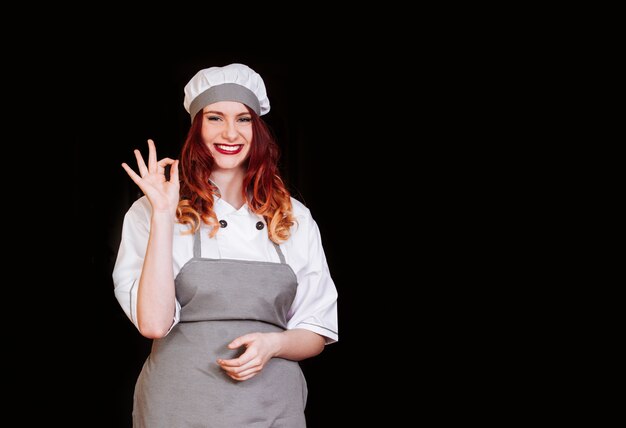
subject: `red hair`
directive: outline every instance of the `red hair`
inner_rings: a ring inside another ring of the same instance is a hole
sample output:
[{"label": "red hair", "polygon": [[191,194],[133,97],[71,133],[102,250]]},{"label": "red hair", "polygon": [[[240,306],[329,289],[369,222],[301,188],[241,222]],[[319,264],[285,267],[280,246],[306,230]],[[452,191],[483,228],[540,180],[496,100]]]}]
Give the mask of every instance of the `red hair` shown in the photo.
[{"label": "red hair", "polygon": [[[280,176],[278,165],[280,151],[271,132],[263,120],[253,111],[246,107],[251,114],[253,135],[243,185],[243,196],[251,211],[264,217],[268,227],[268,237],[277,244],[286,241],[290,235],[290,229],[295,222],[292,210],[290,195]],[[217,187],[209,181],[214,164],[214,160],[201,135],[203,115],[202,109],[194,118],[181,152],[180,161],[180,175],[181,179],[180,198],[176,215],[179,223],[191,225],[191,233],[195,233],[202,222],[212,227],[210,237],[215,236],[220,226],[213,208],[214,204],[214,195],[219,194]]]}]

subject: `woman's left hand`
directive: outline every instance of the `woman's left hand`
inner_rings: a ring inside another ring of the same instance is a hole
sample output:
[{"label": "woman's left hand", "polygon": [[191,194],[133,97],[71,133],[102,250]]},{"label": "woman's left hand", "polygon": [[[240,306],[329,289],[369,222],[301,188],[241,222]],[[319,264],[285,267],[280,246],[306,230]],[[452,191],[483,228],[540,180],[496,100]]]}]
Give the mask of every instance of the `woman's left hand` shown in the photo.
[{"label": "woman's left hand", "polygon": [[237,358],[228,360],[218,359],[217,362],[226,373],[233,379],[239,381],[247,380],[260,373],[267,363],[278,351],[280,340],[280,333],[251,333],[238,337],[227,346],[231,349],[235,349],[245,345],[246,349],[245,352]]}]

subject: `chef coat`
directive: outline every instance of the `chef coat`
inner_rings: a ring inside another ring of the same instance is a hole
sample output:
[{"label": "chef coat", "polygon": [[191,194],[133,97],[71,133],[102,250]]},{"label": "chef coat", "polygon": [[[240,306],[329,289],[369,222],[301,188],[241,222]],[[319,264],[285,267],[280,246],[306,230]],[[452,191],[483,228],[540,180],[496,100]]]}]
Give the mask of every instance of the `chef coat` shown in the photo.
[{"label": "chef coat", "polygon": [[[292,227],[290,239],[280,245],[286,261],[296,275],[298,282],[296,296],[287,315],[287,329],[302,328],[324,336],[327,344],[338,341],[337,301],[337,291],[329,272],[318,227],[307,208],[296,199],[291,198],[293,212],[296,222]],[[222,226],[213,239],[208,237],[210,227],[201,224],[201,253],[203,258],[248,260],[281,263],[276,250],[268,237],[267,226],[263,217],[251,212],[246,203],[238,210],[216,195],[214,206],[215,213]],[[137,326],[137,291],[148,241],[152,207],[147,197],[143,196],[134,203],[124,217],[120,246],[113,272],[114,292],[119,303],[130,320]],[[193,255],[194,234],[182,234],[189,230],[189,225],[174,223],[173,262],[174,278]],[[181,306],[177,300],[172,327],[179,322]]]}]

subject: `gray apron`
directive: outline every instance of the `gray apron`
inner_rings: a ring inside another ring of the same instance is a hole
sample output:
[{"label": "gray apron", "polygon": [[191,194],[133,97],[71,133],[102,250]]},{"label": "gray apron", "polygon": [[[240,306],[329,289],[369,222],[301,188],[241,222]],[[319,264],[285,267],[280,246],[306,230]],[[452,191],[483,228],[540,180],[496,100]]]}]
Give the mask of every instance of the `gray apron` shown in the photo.
[{"label": "gray apron", "polygon": [[304,410],[307,396],[306,381],[297,362],[273,357],[259,374],[245,381],[234,381],[215,363],[218,358],[228,359],[240,356],[244,349],[229,350],[226,345],[238,337],[251,332],[280,332],[286,329],[288,312],[296,294],[297,279],[291,267],[287,265],[280,247],[275,245],[281,263],[201,258],[201,235],[199,229],[194,238],[193,258],[184,265],[175,280],[177,298],[181,305],[180,322],[164,338],[153,340],[151,352],[144,364],[135,387],[133,417],[133,428],[305,428]]}]

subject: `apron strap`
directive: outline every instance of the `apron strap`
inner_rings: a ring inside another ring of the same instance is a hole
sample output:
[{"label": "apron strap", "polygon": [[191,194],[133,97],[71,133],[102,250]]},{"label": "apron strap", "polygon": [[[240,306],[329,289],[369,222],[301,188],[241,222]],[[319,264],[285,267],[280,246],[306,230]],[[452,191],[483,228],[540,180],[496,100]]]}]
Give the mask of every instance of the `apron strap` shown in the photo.
[{"label": "apron strap", "polygon": [[285,258],[280,248],[280,246],[272,241],[271,241],[275,248],[280,260],[281,264],[285,264],[286,262]]},{"label": "apron strap", "polygon": [[198,228],[194,235],[194,239],[193,256],[195,258],[201,258],[201,235],[200,231],[201,227],[198,227]]}]

